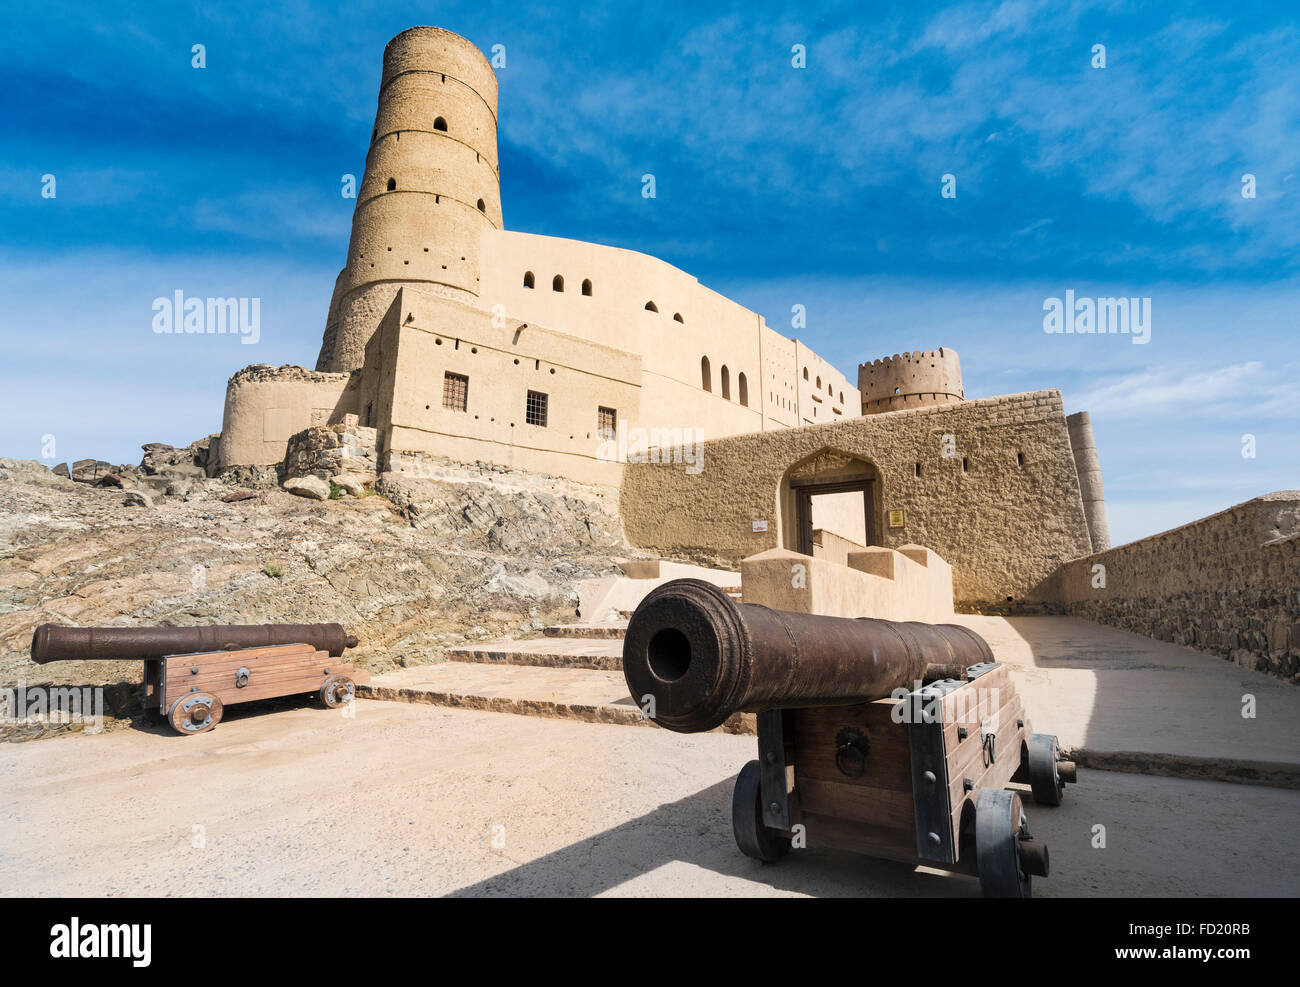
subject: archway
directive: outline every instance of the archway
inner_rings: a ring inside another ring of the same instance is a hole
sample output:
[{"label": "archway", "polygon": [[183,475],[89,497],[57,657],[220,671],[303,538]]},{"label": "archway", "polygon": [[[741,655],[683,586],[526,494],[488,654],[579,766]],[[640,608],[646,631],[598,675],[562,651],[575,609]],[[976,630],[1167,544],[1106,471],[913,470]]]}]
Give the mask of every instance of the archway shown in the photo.
[{"label": "archway", "polygon": [[838,450],[825,448],[792,465],[783,476],[778,494],[783,548],[813,556],[814,531],[824,531],[862,546],[883,545],[881,507],[883,501],[880,472],[870,460]]}]

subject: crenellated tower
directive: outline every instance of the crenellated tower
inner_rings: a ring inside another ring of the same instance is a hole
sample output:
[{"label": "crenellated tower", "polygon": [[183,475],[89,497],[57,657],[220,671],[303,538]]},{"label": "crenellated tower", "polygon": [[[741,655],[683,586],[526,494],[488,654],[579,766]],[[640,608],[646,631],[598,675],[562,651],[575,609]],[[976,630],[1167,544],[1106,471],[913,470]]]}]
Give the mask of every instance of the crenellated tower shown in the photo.
[{"label": "crenellated tower", "polygon": [[858,388],[861,394],[863,415],[965,401],[958,353],[950,349],[940,348],[933,351],[917,351],[880,359],[858,366]]},{"label": "crenellated tower", "polygon": [[362,365],[366,343],[401,286],[412,286],[429,293],[477,304],[480,281],[479,237],[485,228],[503,228],[497,152],[497,79],[483,53],[467,39],[437,27],[415,27],[398,34],[386,45],[375,123],[355,207],[346,264],[336,281],[317,367],[321,371],[350,371]]}]

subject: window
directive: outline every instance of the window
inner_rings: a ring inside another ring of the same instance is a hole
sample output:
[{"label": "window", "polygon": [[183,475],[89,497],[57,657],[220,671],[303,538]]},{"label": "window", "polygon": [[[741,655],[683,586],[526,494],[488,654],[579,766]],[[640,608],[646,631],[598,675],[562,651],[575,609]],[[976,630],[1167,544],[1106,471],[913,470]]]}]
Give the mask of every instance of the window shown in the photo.
[{"label": "window", "polygon": [[366,406],[363,422],[364,427],[374,427],[373,410],[373,403],[368,403]]},{"label": "window", "polygon": [[463,412],[467,411],[468,376],[446,371],[444,377],[443,408],[455,411]]},{"label": "window", "polygon": [[684,324],[684,319],[680,313],[675,313],[673,316],[673,320],[679,323]]},{"label": "window", "polygon": [[592,296],[593,292],[593,287],[590,279],[584,279],[581,288],[581,294],[584,296]]},{"label": "window", "polygon": [[809,371],[807,367],[804,367],[802,374],[803,378],[805,381],[809,380]]},{"label": "window", "polygon": [[730,377],[728,367],[723,365],[720,372],[721,393],[723,398],[729,400],[730,398]]},{"label": "window", "polygon": [[548,403],[548,394],[530,390],[527,393],[525,420],[526,424],[544,427],[547,425]]},{"label": "window", "polygon": [[616,438],[617,426],[617,416],[615,408],[598,407],[598,438],[602,440],[612,440]]},{"label": "window", "polygon": [[481,198],[477,200],[477,207],[479,211],[485,213],[485,201]]},{"label": "window", "polygon": [[820,390],[822,387],[822,382],[820,376],[817,376],[815,382],[816,389]]},{"label": "window", "polygon": [[701,358],[701,367],[702,389],[708,392],[712,391],[710,363],[706,355]]},{"label": "window", "polygon": [[533,272],[527,271],[524,276],[523,286],[526,288],[531,289],[535,288],[535,277]]},{"label": "window", "polygon": [[435,119],[433,126],[435,131],[448,132],[448,126],[446,120],[440,116]]},{"label": "window", "polygon": [[564,292],[564,278],[558,274],[554,277],[552,286],[554,292]]},{"label": "window", "polygon": [[390,177],[387,181],[387,190],[392,191],[396,190],[396,182],[395,178]]},{"label": "window", "polygon": [[653,301],[649,301],[644,305],[645,310],[657,313],[658,309],[656,305]]},{"label": "window", "polygon": [[738,376],[738,395],[739,403],[743,406],[748,406],[748,392],[747,379],[745,374],[742,371]]}]

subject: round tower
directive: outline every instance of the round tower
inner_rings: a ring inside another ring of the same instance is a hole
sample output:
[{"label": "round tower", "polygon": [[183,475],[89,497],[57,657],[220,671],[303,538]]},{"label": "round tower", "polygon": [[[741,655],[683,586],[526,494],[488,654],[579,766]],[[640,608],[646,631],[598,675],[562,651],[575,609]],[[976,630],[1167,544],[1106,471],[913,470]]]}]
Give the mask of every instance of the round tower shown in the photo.
[{"label": "round tower", "polygon": [[880,359],[858,366],[858,388],[861,394],[863,415],[916,408],[964,401],[964,395],[958,354],[951,349],[942,348],[932,351],[917,351]]},{"label": "round tower", "polygon": [[479,241],[483,230],[502,227],[497,150],[497,79],[483,52],[463,37],[436,27],[415,27],[398,34],[386,45],[375,123],[355,207],[346,264],[335,285],[317,369],[338,372],[360,368],[368,340],[401,286],[475,303],[479,290]]}]

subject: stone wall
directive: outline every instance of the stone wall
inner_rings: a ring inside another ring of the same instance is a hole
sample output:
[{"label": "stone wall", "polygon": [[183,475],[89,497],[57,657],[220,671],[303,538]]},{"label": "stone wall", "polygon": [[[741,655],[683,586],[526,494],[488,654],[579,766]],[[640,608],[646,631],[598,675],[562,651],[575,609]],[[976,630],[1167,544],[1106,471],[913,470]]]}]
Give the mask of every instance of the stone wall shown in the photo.
[{"label": "stone wall", "polygon": [[372,484],[377,476],[376,429],[361,426],[356,423],[356,416],[350,414],[344,422],[332,425],[311,427],[295,434],[289,439],[284,464],[285,480],[309,476],[313,476],[328,481],[340,475],[351,475],[364,484]]},{"label": "stone wall", "polygon": [[883,546],[897,549],[910,543],[930,548],[953,566],[955,599],[964,607],[1022,597],[1070,560],[1091,550],[1060,394],[1056,391],[1040,391],[851,419],[833,424],[731,437],[703,443],[698,464],[646,462],[626,466],[620,506],[629,540],[638,547],[680,557],[703,553],[735,561],[770,548],[797,549],[797,534],[783,490],[793,469],[822,455],[854,457],[878,472],[875,526]]},{"label": "stone wall", "polygon": [[1068,613],[1214,654],[1250,668],[1300,682],[1300,491],[1282,491],[1260,497],[1175,529],[1067,563],[1034,595]]}]

